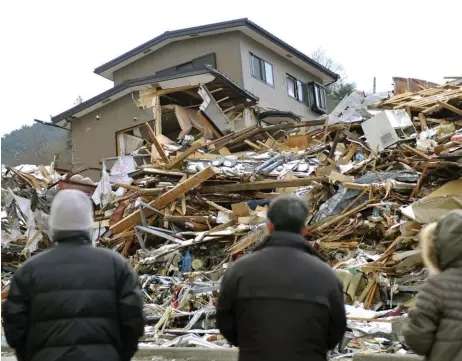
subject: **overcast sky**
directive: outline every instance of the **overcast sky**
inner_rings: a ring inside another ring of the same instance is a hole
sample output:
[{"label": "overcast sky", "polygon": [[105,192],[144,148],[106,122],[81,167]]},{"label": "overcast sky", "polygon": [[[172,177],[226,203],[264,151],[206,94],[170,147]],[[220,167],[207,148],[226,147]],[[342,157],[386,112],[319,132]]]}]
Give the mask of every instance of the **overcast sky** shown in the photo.
[{"label": "overcast sky", "polygon": [[64,1],[26,1],[0,1],[2,48],[1,57],[1,135],[27,124],[32,124],[34,118],[49,121],[51,115],[55,115],[71,107],[79,95],[85,100],[112,86],[111,82],[93,73],[94,68],[133,48],[165,31],[246,17],[309,56],[319,45],[324,48],[327,55],[343,65],[350,81],[355,81],[359,90],[372,91],[373,76],[377,76],[377,91],[389,90],[393,76],[413,77],[442,83],[444,76],[462,76],[462,48],[457,44],[461,23],[455,18],[462,13],[462,0],[421,1],[407,0],[368,1],[358,0],[283,1],[270,5],[270,1],[189,1],[148,1],[82,0],[74,2]]}]

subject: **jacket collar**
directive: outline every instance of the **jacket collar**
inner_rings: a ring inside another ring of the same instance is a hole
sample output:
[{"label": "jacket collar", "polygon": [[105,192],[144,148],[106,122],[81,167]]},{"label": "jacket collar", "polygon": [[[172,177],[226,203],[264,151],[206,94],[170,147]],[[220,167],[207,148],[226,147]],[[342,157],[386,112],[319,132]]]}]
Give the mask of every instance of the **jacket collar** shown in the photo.
[{"label": "jacket collar", "polygon": [[312,248],[308,241],[298,234],[293,233],[289,232],[276,231],[269,235],[259,244],[255,247],[255,251],[261,250],[261,249],[269,247],[285,247],[294,248],[299,250],[310,254],[317,257],[325,262],[325,259]]},{"label": "jacket collar", "polygon": [[54,231],[53,234],[53,242],[57,244],[91,244],[91,239],[89,233],[84,231]]}]

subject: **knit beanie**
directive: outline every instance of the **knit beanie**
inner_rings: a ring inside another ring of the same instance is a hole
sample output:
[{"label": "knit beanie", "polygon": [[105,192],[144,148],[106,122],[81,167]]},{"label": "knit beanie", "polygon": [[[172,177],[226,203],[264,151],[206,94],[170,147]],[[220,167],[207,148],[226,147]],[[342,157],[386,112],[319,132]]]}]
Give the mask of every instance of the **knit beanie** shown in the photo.
[{"label": "knit beanie", "polygon": [[61,231],[81,231],[90,232],[93,228],[93,209],[92,204],[88,196],[84,193],[78,190],[71,190],[62,190],[55,196],[52,202],[49,220],[49,226],[52,232]]}]

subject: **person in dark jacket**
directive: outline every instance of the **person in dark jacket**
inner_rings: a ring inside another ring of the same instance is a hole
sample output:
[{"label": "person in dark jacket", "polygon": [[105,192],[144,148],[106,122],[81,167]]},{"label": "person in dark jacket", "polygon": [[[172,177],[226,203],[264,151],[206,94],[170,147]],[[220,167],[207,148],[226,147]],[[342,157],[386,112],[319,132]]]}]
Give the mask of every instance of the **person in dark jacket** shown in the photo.
[{"label": "person in dark jacket", "polygon": [[269,235],[254,253],[242,257],[228,268],[222,280],[217,305],[217,326],[224,337],[233,345],[239,347],[239,361],[264,360],[309,361],[326,361],[328,350],[333,349],[342,340],[346,327],[346,317],[344,305],[343,290],[341,282],[327,264],[317,257],[314,250],[302,236],[308,214],[308,208],[301,199],[291,196],[280,196],[271,203],[267,214]]},{"label": "person in dark jacket", "polygon": [[447,213],[441,220],[430,224],[423,228],[419,235],[422,251],[422,258],[430,274],[426,282],[420,290],[416,298],[415,306],[410,310],[408,319],[402,330],[403,335],[408,346],[416,353],[422,356],[428,361],[457,361],[462,360],[462,209]]},{"label": "person in dark jacket", "polygon": [[145,322],[141,295],[137,285],[136,275],[124,258],[114,251],[92,247],[91,232],[93,225],[93,213],[91,201],[84,193],[76,190],[63,190],[57,194],[52,203],[49,224],[54,247],[34,256],[20,267],[13,277],[3,311],[3,319],[4,331],[8,344],[15,349],[18,361],[129,361],[137,350],[139,337],[143,335]]}]

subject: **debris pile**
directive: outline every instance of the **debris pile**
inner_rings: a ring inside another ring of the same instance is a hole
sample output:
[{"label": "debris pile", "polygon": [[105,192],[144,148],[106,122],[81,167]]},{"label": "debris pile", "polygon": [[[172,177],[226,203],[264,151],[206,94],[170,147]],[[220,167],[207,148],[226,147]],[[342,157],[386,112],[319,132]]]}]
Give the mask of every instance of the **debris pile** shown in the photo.
[{"label": "debris pile", "polygon": [[[2,283],[7,285],[7,277],[27,254],[50,246],[45,219],[53,194],[57,188],[74,187],[88,191],[95,204],[94,240],[98,246],[110,248],[126,257],[139,274],[149,324],[143,343],[166,346],[229,347],[214,326],[214,310],[220,279],[229,264],[252,249],[264,238],[266,213],[269,202],[280,194],[294,194],[305,199],[310,209],[306,238],[326,259],[343,281],[351,329],[338,353],[354,353],[364,350],[405,353],[407,349],[392,332],[390,317],[402,315],[412,302],[427,274],[422,264],[416,236],[422,226],[437,219],[447,211],[462,207],[462,86],[444,85],[414,93],[366,96],[355,92],[341,102],[331,115],[313,121],[278,124],[265,127],[255,125],[223,135],[213,140],[186,136],[180,144],[163,144],[149,124],[145,124],[149,137],[139,148],[150,149],[151,159],[148,163],[133,155],[117,157],[109,172],[106,167],[110,161],[103,160],[101,181],[97,184],[69,172],[60,173],[52,167],[39,167],[39,173],[32,174],[11,167],[2,173],[2,206],[7,215],[2,221]],[[2,299],[8,290],[2,287]]]}]

